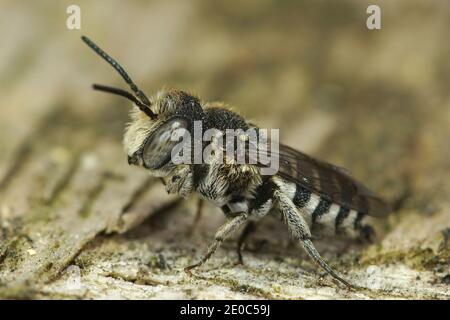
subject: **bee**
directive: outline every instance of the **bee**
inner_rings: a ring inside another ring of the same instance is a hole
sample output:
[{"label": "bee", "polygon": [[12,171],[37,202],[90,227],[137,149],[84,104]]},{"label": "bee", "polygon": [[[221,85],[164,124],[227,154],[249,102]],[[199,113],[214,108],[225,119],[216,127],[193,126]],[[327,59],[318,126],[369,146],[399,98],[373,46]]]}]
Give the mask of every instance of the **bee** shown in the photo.
[{"label": "bee", "polygon": [[144,167],[151,175],[161,178],[165,184],[167,192],[186,197],[193,193],[221,208],[226,217],[226,221],[216,232],[213,240],[198,262],[185,268],[187,272],[205,263],[226,239],[236,232],[240,227],[246,225],[238,244],[238,253],[241,260],[240,249],[244,238],[253,227],[253,222],[259,220],[269,214],[279,214],[293,238],[301,244],[309,256],[331,276],[350,288],[351,284],[331,268],[317,251],[312,241],[312,231],[326,229],[336,234],[342,234],[357,238],[370,239],[374,233],[374,229],[363,219],[368,216],[383,217],[391,211],[389,204],[362,184],[351,177],[344,169],[316,159],[280,143],[277,155],[279,159],[279,169],[275,175],[261,175],[262,164],[212,163],[177,164],[172,161],[171,152],[177,142],[168,138],[175,128],[183,128],[190,132],[194,122],[201,121],[205,130],[211,128],[224,132],[228,129],[241,129],[245,131],[255,126],[223,104],[215,103],[205,103],[192,94],[176,90],[164,90],[149,99],[131,79],[123,67],[86,36],[82,36],[82,40],[116,70],[129,86],[132,92],[104,85],[94,84],[93,89],[125,97],[132,101],[135,107],[130,113],[131,121],[126,128],[123,141],[129,164]]}]

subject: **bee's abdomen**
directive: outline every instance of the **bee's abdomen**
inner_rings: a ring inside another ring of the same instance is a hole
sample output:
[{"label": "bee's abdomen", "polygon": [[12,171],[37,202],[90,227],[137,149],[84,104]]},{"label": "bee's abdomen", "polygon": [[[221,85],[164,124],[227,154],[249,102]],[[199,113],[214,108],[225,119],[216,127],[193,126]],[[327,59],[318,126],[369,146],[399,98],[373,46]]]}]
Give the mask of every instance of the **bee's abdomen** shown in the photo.
[{"label": "bee's abdomen", "polygon": [[296,206],[304,215],[312,230],[318,230],[325,231],[328,233],[343,234],[351,236],[358,236],[362,235],[366,237],[368,233],[372,233],[369,226],[363,224],[364,213],[353,210],[332,202],[331,201],[312,192],[300,185],[295,185],[295,192],[292,198],[293,202]]}]

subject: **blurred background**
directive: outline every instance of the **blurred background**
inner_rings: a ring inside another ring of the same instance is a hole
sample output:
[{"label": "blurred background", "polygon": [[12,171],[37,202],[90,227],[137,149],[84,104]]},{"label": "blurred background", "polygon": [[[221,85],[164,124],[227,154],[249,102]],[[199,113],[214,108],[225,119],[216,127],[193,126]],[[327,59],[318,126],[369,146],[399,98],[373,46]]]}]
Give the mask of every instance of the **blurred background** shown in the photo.
[{"label": "blurred background", "polygon": [[[127,88],[116,72],[86,47],[79,39],[81,33],[89,36],[121,63],[149,96],[164,86],[190,91],[207,101],[221,100],[228,103],[243,115],[268,128],[280,128],[285,141],[305,151],[316,151],[330,160],[355,170],[379,172],[380,168],[394,168],[399,175],[406,167],[401,163],[411,161],[405,153],[417,144],[418,130],[425,130],[426,123],[433,123],[437,134],[448,134],[450,60],[450,43],[448,39],[450,8],[448,1],[274,1],[266,0],[230,1],[68,1],[9,1],[1,0],[0,35],[2,42],[0,53],[0,149],[0,173],[5,173],[5,167],[21,143],[40,140],[43,136],[31,135],[40,122],[47,132],[64,122],[76,122],[77,129],[68,136],[59,137],[64,146],[74,150],[71,135],[88,135],[86,131],[110,131],[112,140],[119,143],[129,104],[121,99],[92,91],[89,84],[96,82]],[[366,27],[368,4],[379,4],[382,11],[382,29],[370,31]],[[75,3],[81,8],[81,30],[69,30],[66,26],[66,7]],[[376,145],[384,145],[355,163],[355,153],[372,152]],[[50,113],[58,118],[45,122]]]},{"label": "blurred background", "polygon": [[[400,213],[389,218],[385,230],[392,230],[404,217],[417,216],[422,227],[435,214],[439,217],[430,228],[436,230],[449,225],[450,137],[450,1],[395,0],[287,1],[263,0],[229,1],[16,1],[0,0],[0,213],[3,243],[28,216],[49,221],[64,213],[55,214],[54,206],[74,199],[61,197],[81,167],[96,169],[72,191],[78,198],[88,194],[86,202],[74,211],[82,216],[90,211],[93,198],[109,188],[95,181],[119,181],[121,194],[135,188],[123,180],[144,174],[138,168],[129,168],[120,142],[131,103],[121,98],[93,91],[90,86],[94,82],[128,89],[117,73],[79,40],[82,34],[89,37],[124,66],[135,82],[150,96],[165,86],[195,93],[205,101],[225,101],[241,114],[265,128],[280,128],[282,141],[300,150],[349,169],[352,174],[391,200]],[[381,6],[381,30],[368,30],[366,9],[370,3]],[[74,3],[81,8],[81,30],[68,30],[66,8]],[[393,237],[401,242],[403,237],[401,232]],[[421,227],[411,227],[417,236]]]}]

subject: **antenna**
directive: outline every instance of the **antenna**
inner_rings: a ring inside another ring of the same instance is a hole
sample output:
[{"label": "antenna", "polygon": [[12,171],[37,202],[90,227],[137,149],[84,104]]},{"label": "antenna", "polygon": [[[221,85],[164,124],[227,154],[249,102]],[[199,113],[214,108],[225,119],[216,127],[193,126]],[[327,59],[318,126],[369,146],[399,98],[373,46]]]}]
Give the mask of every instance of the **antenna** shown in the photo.
[{"label": "antenna", "polygon": [[139,99],[129,92],[128,91],[113,87],[97,84],[93,84],[93,89],[96,90],[110,93],[124,97],[130,100],[136,104],[138,108],[148,116],[153,119],[157,116],[150,110],[148,106],[142,103]]},{"label": "antenna", "polygon": [[[84,42],[101,57],[109,63],[121,76],[130,87],[135,94],[134,99],[130,98],[131,94],[127,92],[122,90],[100,85],[94,85],[94,89],[111,93],[123,96],[135,102],[137,106],[151,118],[154,119],[158,116],[151,111],[150,107],[151,103],[147,97],[131,79],[127,73],[120,64],[105,52],[86,36],[82,36],[81,38],[83,42]],[[144,107],[146,107],[147,111],[143,111]],[[136,100],[141,103],[136,103]]]}]

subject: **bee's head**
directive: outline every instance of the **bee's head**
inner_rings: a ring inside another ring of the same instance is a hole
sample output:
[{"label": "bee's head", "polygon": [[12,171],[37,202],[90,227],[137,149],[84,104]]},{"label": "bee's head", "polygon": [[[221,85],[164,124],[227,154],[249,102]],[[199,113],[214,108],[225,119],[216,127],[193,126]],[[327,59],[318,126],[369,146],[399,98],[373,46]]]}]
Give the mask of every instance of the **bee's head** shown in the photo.
[{"label": "bee's head", "polygon": [[82,36],[82,40],[92,49],[112,66],[122,77],[134,93],[120,89],[107,86],[94,84],[93,89],[122,96],[132,101],[137,108],[131,112],[131,120],[126,129],[124,137],[124,145],[129,164],[144,166],[157,176],[166,176],[174,167],[171,159],[172,149],[180,142],[171,140],[173,132],[177,129],[183,129],[192,134],[194,120],[203,120],[203,111],[199,99],[182,91],[171,90],[158,93],[156,97],[150,100],[131,79],[123,68],[112,58],[87,37]]},{"label": "bee's head", "polygon": [[185,129],[185,132],[192,133],[194,121],[203,119],[203,111],[199,99],[182,91],[171,90],[169,91],[161,91],[151,101],[152,108],[157,115],[156,119],[152,119],[139,110],[136,109],[131,111],[131,120],[127,126],[124,137],[124,147],[127,154],[129,164],[143,166],[149,170],[154,176],[165,176],[175,167],[171,160],[172,149],[180,142],[171,138],[177,129]]}]

